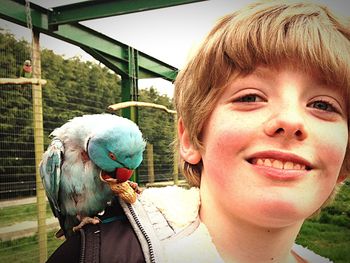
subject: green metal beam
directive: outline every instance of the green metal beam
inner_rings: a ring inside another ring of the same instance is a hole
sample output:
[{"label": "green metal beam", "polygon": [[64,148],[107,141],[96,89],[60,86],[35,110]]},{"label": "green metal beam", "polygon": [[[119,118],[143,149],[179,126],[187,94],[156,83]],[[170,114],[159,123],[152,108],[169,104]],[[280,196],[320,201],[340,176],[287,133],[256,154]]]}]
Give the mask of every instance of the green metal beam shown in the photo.
[{"label": "green metal beam", "polygon": [[87,1],[78,3],[55,7],[52,9],[52,13],[50,13],[49,24],[50,26],[87,20],[111,16],[122,15],[137,12],[150,10],[169,7],[203,1],[206,1],[204,0],[138,0],[107,0],[103,1]]},{"label": "green metal beam", "polygon": [[120,61],[120,60],[115,59],[114,57],[103,53],[95,49],[88,47],[81,47],[85,52],[89,54],[97,60],[101,62],[106,66],[115,72],[119,75],[123,76],[127,76],[128,74],[125,63]]},{"label": "green metal beam", "polygon": [[[154,71],[156,71],[162,75],[165,80],[173,81],[176,77],[177,69],[169,70],[169,66],[165,64],[165,65],[161,64],[164,62],[159,61],[155,62],[154,59],[139,51],[138,52],[138,67],[139,69],[138,78],[142,79],[146,78],[150,78],[154,77]],[[101,62],[109,68],[114,71],[118,74],[122,76],[127,76],[128,72],[126,62],[119,59],[117,59],[113,56],[89,47],[81,47],[84,51],[88,53],[97,60]],[[142,66],[140,71],[140,62]]]},{"label": "green metal beam", "polygon": [[[31,14],[33,27],[40,32],[78,46],[96,58],[99,56],[104,57],[111,62],[106,65],[119,74],[127,73],[129,65],[128,55],[129,46],[78,23],[60,25],[57,31],[50,30],[48,22],[51,11],[31,3]],[[177,68],[163,62],[144,53],[137,51],[138,56],[139,78],[154,78],[160,77],[173,82],[177,74]],[[25,26],[26,25],[25,0],[1,0],[0,11],[0,18]]]},{"label": "green metal beam", "polygon": [[[68,24],[60,25],[58,30],[50,33],[61,39],[84,48],[87,47],[107,56],[116,61],[116,64],[123,63],[126,65],[119,70],[124,71],[127,67],[128,57],[124,55],[128,53],[129,46],[100,33],[80,24],[76,23],[77,24]],[[140,78],[160,77],[170,81],[174,80],[177,74],[177,68],[176,68],[165,63],[142,52],[138,52],[139,62]]]},{"label": "green metal beam", "polygon": [[[23,26],[26,27],[27,25],[26,21],[25,2],[24,0],[1,0],[0,9],[0,18],[4,19]],[[44,29],[48,29],[48,19],[47,14],[48,10],[32,3],[30,3],[31,9],[31,15],[33,24],[40,32],[40,28]]]}]

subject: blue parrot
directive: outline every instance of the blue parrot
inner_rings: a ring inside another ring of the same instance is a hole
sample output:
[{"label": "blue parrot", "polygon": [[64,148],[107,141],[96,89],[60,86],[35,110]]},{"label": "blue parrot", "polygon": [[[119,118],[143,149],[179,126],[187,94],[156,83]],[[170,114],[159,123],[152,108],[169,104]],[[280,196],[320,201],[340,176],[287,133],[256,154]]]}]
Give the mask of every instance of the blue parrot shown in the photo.
[{"label": "blue parrot", "polygon": [[133,170],[141,164],[145,147],[145,141],[137,125],[133,122],[125,118],[110,114],[93,114],[74,118],[55,130],[50,135],[52,141],[45,153],[40,164],[40,174],[52,212],[58,218],[61,229],[56,235],[69,237],[74,233],[73,228],[80,224],[83,219],[88,218],[87,223],[98,223],[99,219],[90,217],[102,211],[114,195],[111,189],[104,179],[109,178],[113,180],[118,180],[118,173],[130,175],[126,178],[120,178],[124,181],[129,179]]}]

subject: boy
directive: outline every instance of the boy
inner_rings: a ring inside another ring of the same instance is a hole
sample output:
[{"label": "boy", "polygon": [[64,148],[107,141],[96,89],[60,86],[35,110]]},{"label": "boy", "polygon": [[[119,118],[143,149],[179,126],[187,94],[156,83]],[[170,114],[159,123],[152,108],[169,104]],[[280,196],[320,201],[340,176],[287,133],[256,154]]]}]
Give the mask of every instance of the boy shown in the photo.
[{"label": "boy", "polygon": [[290,262],[303,261],[302,256],[292,249],[294,241],[305,219],[312,215],[329,199],[333,192],[349,173],[349,155],[348,134],[349,114],[350,30],[325,8],[301,2],[267,1],[251,5],[245,9],[226,16],[211,31],[197,53],[179,75],[175,84],[175,103],[179,118],[179,146],[183,171],[191,184],[200,187],[201,206],[199,214],[202,223],[206,226],[220,256],[226,262]]}]

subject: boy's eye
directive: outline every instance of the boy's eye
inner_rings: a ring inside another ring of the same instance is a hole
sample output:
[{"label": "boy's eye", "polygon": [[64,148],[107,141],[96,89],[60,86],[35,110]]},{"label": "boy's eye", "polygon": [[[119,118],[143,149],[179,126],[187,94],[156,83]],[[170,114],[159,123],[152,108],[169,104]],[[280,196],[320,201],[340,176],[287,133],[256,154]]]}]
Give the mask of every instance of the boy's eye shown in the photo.
[{"label": "boy's eye", "polygon": [[241,102],[245,103],[260,102],[264,100],[259,96],[255,94],[250,94],[242,96],[235,100],[235,102]]},{"label": "boy's eye", "polygon": [[315,108],[319,110],[331,112],[337,112],[337,109],[330,103],[325,101],[319,100],[317,101],[315,101],[309,104],[308,106]]}]

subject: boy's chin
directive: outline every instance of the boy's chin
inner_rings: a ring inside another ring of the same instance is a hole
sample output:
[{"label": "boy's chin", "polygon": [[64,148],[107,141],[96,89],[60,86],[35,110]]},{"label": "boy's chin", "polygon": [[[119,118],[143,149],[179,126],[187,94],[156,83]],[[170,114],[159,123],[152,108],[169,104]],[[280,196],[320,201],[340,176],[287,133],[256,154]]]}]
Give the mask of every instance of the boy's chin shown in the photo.
[{"label": "boy's chin", "polygon": [[256,200],[256,203],[251,204],[249,220],[257,221],[255,223],[261,226],[270,227],[284,227],[292,225],[298,223],[302,223],[306,219],[313,215],[315,211],[319,208],[318,204],[312,202],[308,203],[307,200],[301,202],[295,199],[288,198],[288,196],[282,197],[278,199],[271,197],[264,196],[264,200]]}]

